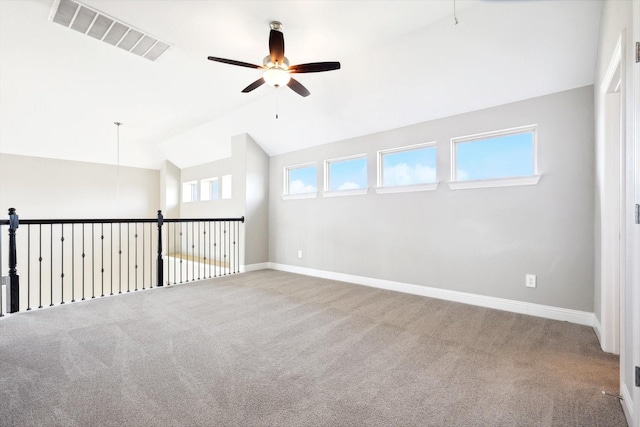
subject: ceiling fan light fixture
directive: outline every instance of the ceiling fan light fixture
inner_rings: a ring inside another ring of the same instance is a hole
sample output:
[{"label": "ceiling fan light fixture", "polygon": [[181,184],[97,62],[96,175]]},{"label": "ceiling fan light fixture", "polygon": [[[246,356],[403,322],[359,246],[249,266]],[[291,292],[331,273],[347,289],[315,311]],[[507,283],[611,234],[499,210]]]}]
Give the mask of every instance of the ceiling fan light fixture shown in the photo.
[{"label": "ceiling fan light fixture", "polygon": [[266,56],[263,60],[263,66],[270,69],[273,68],[280,68],[284,70],[288,69],[290,64],[288,58],[284,57],[283,58],[282,63],[277,63],[271,62],[270,56]]},{"label": "ceiling fan light fixture", "polygon": [[276,87],[284,86],[288,84],[291,78],[290,73],[280,68],[271,68],[266,70],[263,74],[263,78],[267,84],[271,86]]}]

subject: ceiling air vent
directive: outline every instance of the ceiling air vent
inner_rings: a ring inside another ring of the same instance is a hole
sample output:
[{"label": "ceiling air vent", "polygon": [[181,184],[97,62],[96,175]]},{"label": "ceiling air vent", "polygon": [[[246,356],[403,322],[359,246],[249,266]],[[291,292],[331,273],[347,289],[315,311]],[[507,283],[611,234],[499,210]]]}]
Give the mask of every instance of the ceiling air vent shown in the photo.
[{"label": "ceiling air vent", "polygon": [[152,61],[156,61],[170,46],[170,45],[98,11],[81,4],[73,0],[55,0],[52,9],[49,20],[132,53]]}]

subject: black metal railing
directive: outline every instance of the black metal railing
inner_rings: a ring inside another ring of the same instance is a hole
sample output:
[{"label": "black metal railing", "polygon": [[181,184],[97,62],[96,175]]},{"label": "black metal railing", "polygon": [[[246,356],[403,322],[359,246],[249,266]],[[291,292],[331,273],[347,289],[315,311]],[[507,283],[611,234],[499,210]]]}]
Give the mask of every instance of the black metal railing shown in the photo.
[{"label": "black metal railing", "polygon": [[[0,291],[0,316],[19,311],[151,288],[239,273],[241,256],[240,233],[244,218],[207,218],[165,219],[160,210],[154,219],[63,219],[21,220],[12,207],[8,220],[0,220],[0,275],[5,295]],[[22,262],[18,271],[18,258]],[[8,234],[8,241],[3,240]]]}]

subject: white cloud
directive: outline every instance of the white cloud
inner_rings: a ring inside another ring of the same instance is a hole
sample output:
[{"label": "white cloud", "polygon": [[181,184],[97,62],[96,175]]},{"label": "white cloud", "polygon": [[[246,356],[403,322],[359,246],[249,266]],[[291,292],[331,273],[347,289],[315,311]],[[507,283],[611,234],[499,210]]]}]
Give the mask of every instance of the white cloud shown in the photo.
[{"label": "white cloud", "polygon": [[315,186],[307,184],[300,180],[294,180],[289,183],[289,194],[298,194],[311,193],[316,191]]},{"label": "white cloud", "polygon": [[346,182],[345,182],[338,187],[338,190],[344,190],[359,189],[360,187],[357,183],[349,181],[348,181]]},{"label": "white cloud", "polygon": [[461,169],[456,171],[456,180],[459,181],[464,181],[469,179],[469,175],[467,171]]},{"label": "white cloud", "polygon": [[413,167],[411,167],[405,163],[400,163],[394,166],[385,168],[384,173],[384,186],[394,186],[409,185],[422,184],[436,181],[436,169],[428,166],[417,164]]}]

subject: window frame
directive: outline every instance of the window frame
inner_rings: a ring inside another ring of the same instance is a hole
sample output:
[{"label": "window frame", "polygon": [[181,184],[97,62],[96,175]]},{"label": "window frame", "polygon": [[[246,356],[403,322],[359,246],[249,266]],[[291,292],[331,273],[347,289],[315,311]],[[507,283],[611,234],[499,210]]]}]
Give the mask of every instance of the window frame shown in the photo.
[{"label": "window frame", "polygon": [[[439,184],[437,162],[437,141],[431,141],[429,142],[416,144],[377,151],[377,185],[375,189],[377,194],[399,193],[425,191],[433,191],[437,189]],[[416,150],[424,148],[430,148],[433,147],[436,151],[436,179],[434,182],[409,185],[385,186],[383,184],[383,159],[384,155],[407,151]]]},{"label": "window frame", "polygon": [[[449,186],[451,190],[514,186],[535,185],[539,182],[541,176],[538,169],[538,157],[537,124],[521,126],[451,138],[450,143],[450,164],[451,168]],[[456,163],[457,157],[456,144],[486,139],[503,136],[521,134],[530,132],[533,134],[532,143],[532,147],[533,175],[495,178],[472,180],[458,181],[456,177]]]},{"label": "window frame", "polygon": [[[323,197],[347,196],[358,195],[363,195],[367,194],[369,189],[368,184],[369,177],[368,170],[369,165],[367,153],[361,153],[359,154],[346,156],[324,160],[324,178]],[[367,170],[366,187],[357,189],[339,190],[330,190],[330,164],[357,159],[361,159],[364,158],[367,164]]]},{"label": "window frame", "polygon": [[[209,178],[203,179],[200,182],[200,201],[213,201],[220,200],[220,182],[219,177],[213,177]],[[218,182],[218,190],[216,199],[211,197],[212,193],[212,189],[211,187],[213,182]],[[207,187],[207,191],[203,191],[205,186]]]},{"label": "window frame", "polygon": [[[198,180],[193,180],[187,181],[182,182],[182,186],[181,190],[182,194],[181,201],[183,203],[190,203],[199,201],[199,195]],[[187,192],[185,190],[186,185],[187,186],[191,187],[191,191]],[[186,201],[185,195],[190,194],[190,199]],[[194,197],[193,190],[195,187],[195,199]]]},{"label": "window frame", "polygon": [[[317,162],[313,161],[315,162],[310,162],[299,164],[287,166],[283,167],[283,192],[282,196],[284,200],[301,199],[316,198],[318,191],[318,182],[317,175],[318,173]],[[315,167],[316,171],[316,192],[301,193],[289,194],[289,171],[295,169],[309,168],[307,167]]]}]

